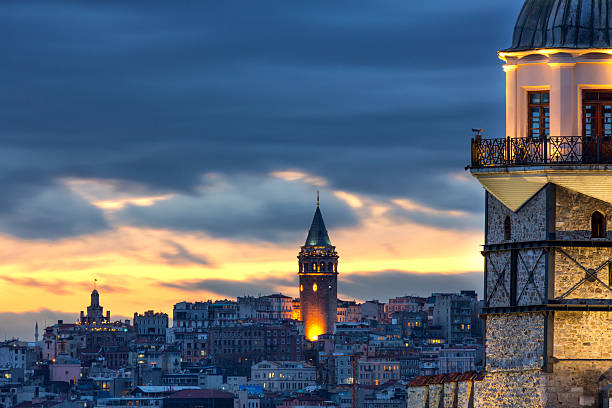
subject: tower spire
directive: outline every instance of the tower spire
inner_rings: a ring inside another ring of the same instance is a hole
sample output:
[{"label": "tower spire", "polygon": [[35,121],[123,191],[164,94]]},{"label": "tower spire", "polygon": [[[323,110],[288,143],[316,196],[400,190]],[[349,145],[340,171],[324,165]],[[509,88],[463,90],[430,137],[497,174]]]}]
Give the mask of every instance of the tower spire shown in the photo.
[{"label": "tower spire", "polygon": [[322,214],[317,201],[317,207],[314,215],[313,220],[306,239],[305,246],[332,246],[331,242],[323,220]]},{"label": "tower spire", "polygon": [[317,189],[317,196],[316,205],[318,208],[320,203],[319,196],[319,192]]},{"label": "tower spire", "polygon": [[39,332],[38,323],[36,320],[35,329],[35,342],[37,343],[39,340]]}]

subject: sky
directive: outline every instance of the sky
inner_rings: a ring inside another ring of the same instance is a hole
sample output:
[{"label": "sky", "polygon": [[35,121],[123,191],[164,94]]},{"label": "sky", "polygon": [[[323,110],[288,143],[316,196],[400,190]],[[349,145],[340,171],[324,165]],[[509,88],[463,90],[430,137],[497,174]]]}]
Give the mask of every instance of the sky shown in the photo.
[{"label": "sky", "polygon": [[315,208],[316,191],[320,191],[321,208],[331,239],[340,255],[339,297],[346,299],[386,299],[396,296],[482,288],[483,191],[466,171],[472,127],[484,128],[486,137],[504,137],[504,75],[495,52],[508,46],[522,1],[444,0],[433,2],[385,0],[289,1],[147,1],[7,1],[0,2],[0,187],[0,336],[33,339],[35,320],[42,327],[59,319],[73,322],[86,307],[96,278],[102,305],[119,319],[149,310],[171,313],[173,303],[280,292],[297,297],[297,253],[304,242]]}]

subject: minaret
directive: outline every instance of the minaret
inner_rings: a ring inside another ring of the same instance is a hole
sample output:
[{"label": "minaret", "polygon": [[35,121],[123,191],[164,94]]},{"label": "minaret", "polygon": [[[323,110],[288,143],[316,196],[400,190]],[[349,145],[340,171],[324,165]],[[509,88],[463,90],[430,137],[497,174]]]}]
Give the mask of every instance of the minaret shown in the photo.
[{"label": "minaret", "polygon": [[484,296],[485,343],[484,352],[486,375],[475,396],[475,407],[607,407],[612,380],[612,233],[606,228],[612,225],[612,42],[611,0],[526,0],[516,24],[512,47],[499,53],[506,76],[506,134],[496,139],[473,138],[471,173],[485,189]]},{"label": "minaret", "polygon": [[332,245],[327,232],[319,206],[319,199],[317,194],[317,205],[311,226],[305,243],[298,256],[299,264],[299,281],[301,318],[305,326],[305,334],[307,339],[314,341],[323,333],[333,333],[337,316],[337,275],[338,255]]}]

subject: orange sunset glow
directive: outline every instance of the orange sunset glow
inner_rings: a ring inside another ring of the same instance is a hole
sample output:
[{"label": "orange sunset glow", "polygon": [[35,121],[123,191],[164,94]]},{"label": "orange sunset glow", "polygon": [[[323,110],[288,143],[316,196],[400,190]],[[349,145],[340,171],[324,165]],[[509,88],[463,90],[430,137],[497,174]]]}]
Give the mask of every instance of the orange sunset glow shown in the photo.
[{"label": "orange sunset glow", "polygon": [[[291,240],[281,243],[219,239],[203,233],[188,233],[170,230],[117,225],[104,232],[53,241],[21,240],[4,235],[0,240],[4,262],[1,267],[0,287],[4,295],[0,299],[0,310],[21,313],[47,309],[75,316],[88,304],[88,295],[96,278],[102,304],[116,316],[127,316],[150,309],[171,313],[173,303],[184,300],[190,301],[228,298],[234,295],[253,294],[252,282],[262,282],[265,288],[294,297],[298,295],[296,255],[307,231],[310,213],[301,214],[305,231],[296,233]],[[359,225],[334,229],[334,220],[328,216],[330,235],[340,254],[339,297],[359,297],[342,291],[342,281],[354,273],[374,274],[389,270],[404,271],[419,274],[437,273],[452,274],[480,270],[482,261],[478,251],[482,238],[479,230],[455,231],[429,227],[406,220],[399,221],[388,215],[397,200],[386,202],[365,196],[321,188],[322,179],[293,173],[270,174],[271,179],[281,179],[283,183],[304,183],[320,189],[323,198],[322,209],[325,214],[325,197],[336,197],[358,212]],[[171,195],[151,197],[119,195],[113,198],[113,189],[105,182],[69,180],[67,184],[94,205],[104,210],[109,220],[128,203],[137,206],[152,206],[169,199]],[[213,285],[207,289],[207,280],[227,280],[244,289],[231,293],[220,291]],[[411,287],[404,287],[392,292],[398,295],[411,292]],[[463,218],[465,214],[451,214]],[[366,236],[368,240],[355,239]]]},{"label": "orange sunset glow", "polygon": [[[271,3],[194,3],[184,8],[161,2],[144,11],[129,3],[84,4],[68,1],[54,8],[15,1],[0,5],[6,55],[11,55],[0,78],[4,89],[0,97],[0,179],[3,195],[0,207],[0,337],[33,340],[36,322],[40,331],[59,320],[74,322],[89,303],[95,280],[101,305],[113,320],[152,310],[172,315],[175,303],[227,299],[280,293],[299,298],[298,257],[313,218],[317,195],[332,245],[336,247],[338,277],[333,296],[349,301],[381,300],[408,295],[428,297],[433,293],[475,290],[482,296],[484,191],[464,168],[470,161],[471,128],[485,128],[485,135],[504,135],[504,80],[494,51],[505,44],[520,5],[473,0],[469,6],[443,0],[453,36],[439,35],[440,7],[429,2],[384,2],[375,4]],[[487,42],[478,41],[473,12],[492,25]]]}]

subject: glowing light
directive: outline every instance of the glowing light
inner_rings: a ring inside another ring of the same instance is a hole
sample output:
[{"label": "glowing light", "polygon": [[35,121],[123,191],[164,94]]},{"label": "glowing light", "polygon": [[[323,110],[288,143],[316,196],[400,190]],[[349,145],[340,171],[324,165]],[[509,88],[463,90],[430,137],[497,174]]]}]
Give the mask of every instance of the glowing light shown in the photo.
[{"label": "glowing light", "polygon": [[313,176],[305,172],[294,170],[287,170],[285,171],[279,171],[270,173],[271,176],[287,181],[297,181],[302,180],[313,185],[321,187],[325,186],[329,183],[324,178]]},{"label": "glowing light", "polygon": [[356,195],[348,193],[344,191],[335,191],[334,194],[335,196],[345,202],[350,206],[354,208],[360,208],[364,205],[363,204],[362,200]]},{"label": "glowing light", "polygon": [[324,325],[319,317],[318,319],[314,320],[314,322],[312,318],[305,322],[305,334],[308,339],[312,341],[316,341],[320,335],[324,333],[324,328],[323,330]]},{"label": "glowing light", "polygon": [[313,292],[317,292],[318,287],[316,283],[314,283],[313,286]]},{"label": "glowing light", "polygon": [[301,283],[300,288],[300,292],[303,292],[303,286]]},{"label": "glowing light", "polygon": [[464,211],[450,210],[440,210],[424,206],[413,201],[408,199],[395,199],[391,202],[408,211],[418,211],[434,215],[443,215],[455,217],[461,217],[468,215]]}]

